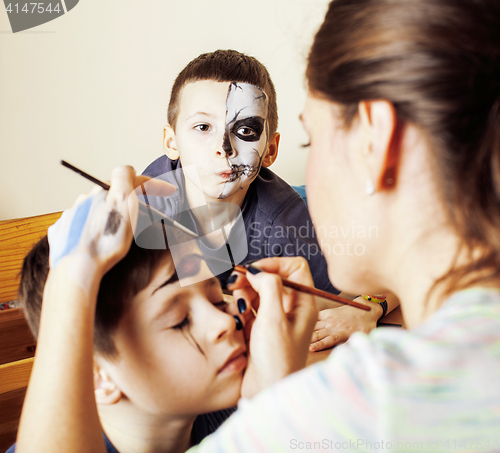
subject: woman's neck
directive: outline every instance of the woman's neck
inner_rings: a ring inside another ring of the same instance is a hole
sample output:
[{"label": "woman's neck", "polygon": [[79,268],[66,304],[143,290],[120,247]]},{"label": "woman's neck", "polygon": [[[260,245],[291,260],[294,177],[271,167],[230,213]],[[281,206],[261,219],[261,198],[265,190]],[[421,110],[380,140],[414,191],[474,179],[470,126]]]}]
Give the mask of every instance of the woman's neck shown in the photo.
[{"label": "woman's neck", "polygon": [[125,401],[121,401],[113,406],[99,406],[99,413],[102,426],[107,437],[120,453],[182,453],[190,449],[193,424],[197,416],[187,417],[161,417],[149,414],[140,413],[135,410]]},{"label": "woman's neck", "polygon": [[429,317],[438,310],[446,298],[443,294],[443,285],[434,285],[438,279],[448,273],[454,263],[455,255],[460,241],[453,233],[445,228],[434,228],[434,231],[425,233],[411,245],[405,249],[405,253],[401,255],[400,261],[394,264],[392,271],[393,276],[391,286],[401,302],[401,306],[406,326],[412,328],[422,323]]},{"label": "woman's neck", "polygon": [[439,196],[440,190],[433,167],[434,161],[425,135],[415,126],[406,126],[401,146],[404,151],[401,155],[397,185],[397,190],[389,190],[381,193],[378,209],[385,213],[384,224],[380,229],[382,236],[380,240],[381,249],[376,251],[387,259],[382,262],[377,276],[384,287],[388,288],[399,298],[406,326],[412,328],[422,323],[440,307],[446,298],[443,284],[435,285],[440,278],[447,275],[454,265],[467,264],[469,258],[463,254],[457,258],[457,252],[463,242],[450,222],[446,203],[441,201]]}]

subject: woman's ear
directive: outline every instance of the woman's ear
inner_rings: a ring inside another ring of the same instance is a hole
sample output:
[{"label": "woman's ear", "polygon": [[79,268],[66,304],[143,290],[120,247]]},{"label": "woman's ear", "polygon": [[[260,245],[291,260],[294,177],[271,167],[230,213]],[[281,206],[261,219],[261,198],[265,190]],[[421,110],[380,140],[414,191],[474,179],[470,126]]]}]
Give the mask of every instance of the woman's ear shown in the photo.
[{"label": "woman's ear", "polygon": [[97,405],[110,405],[115,404],[120,401],[122,395],[121,391],[105,369],[94,359],[94,367],[93,371],[94,383],[94,392]]},{"label": "woman's ear", "polygon": [[278,149],[280,138],[280,134],[277,132],[275,132],[269,141],[267,150],[262,160],[262,166],[267,167],[271,166],[275,161],[277,157],[278,153]]},{"label": "woman's ear", "polygon": [[367,139],[363,145],[363,150],[368,168],[369,176],[374,183],[375,190],[389,189],[396,184],[397,173],[400,156],[400,148],[401,128],[393,104],[384,100],[375,100],[373,101],[364,101],[359,103],[359,114],[362,127],[367,135]]},{"label": "woman's ear", "polygon": [[169,159],[173,160],[177,160],[179,157],[179,153],[177,149],[175,131],[169,124],[164,127],[164,132],[163,145],[165,153]]}]

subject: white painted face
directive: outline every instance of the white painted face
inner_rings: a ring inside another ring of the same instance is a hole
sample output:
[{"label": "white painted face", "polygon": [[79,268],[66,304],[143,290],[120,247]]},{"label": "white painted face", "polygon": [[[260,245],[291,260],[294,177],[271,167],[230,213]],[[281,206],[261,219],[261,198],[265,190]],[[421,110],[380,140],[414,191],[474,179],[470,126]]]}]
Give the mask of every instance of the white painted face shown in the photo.
[{"label": "white painted face", "polygon": [[223,150],[231,170],[230,178],[225,183],[219,198],[223,199],[245,187],[256,177],[261,167],[263,157],[266,152],[269,138],[268,115],[268,99],[266,94],[259,88],[251,84],[232,82],[229,87],[226,104],[226,123],[223,141]]}]

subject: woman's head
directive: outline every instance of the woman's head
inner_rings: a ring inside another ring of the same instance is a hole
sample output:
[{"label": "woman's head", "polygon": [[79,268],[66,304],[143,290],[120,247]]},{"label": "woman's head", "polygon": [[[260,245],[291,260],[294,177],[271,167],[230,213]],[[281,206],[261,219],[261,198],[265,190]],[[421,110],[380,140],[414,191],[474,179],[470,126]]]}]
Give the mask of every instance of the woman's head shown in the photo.
[{"label": "woman's head", "polygon": [[[408,123],[415,126],[425,138],[437,197],[443,205],[447,220],[460,238],[465,250],[481,250],[481,257],[476,260],[475,268],[487,269],[490,277],[497,278],[500,267],[500,100],[500,4],[492,0],[333,0],[330,5],[324,22],[317,33],[308,60],[307,77],[311,94],[316,98],[334,104],[340,134],[350,129],[359,117],[360,101],[385,100],[393,109],[395,124],[392,146],[397,146],[398,134]],[[398,157],[396,153],[392,167],[381,182],[383,188],[398,186]],[[470,269],[455,270],[454,278],[461,280]]]}]

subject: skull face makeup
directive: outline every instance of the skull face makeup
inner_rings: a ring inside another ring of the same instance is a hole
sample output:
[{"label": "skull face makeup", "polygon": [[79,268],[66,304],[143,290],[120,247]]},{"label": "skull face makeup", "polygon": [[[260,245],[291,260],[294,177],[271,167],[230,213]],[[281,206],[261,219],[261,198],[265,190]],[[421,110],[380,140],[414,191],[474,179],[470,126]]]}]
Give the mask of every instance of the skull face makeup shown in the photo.
[{"label": "skull face makeup", "polygon": [[186,194],[191,208],[210,202],[231,202],[241,207],[243,201],[250,184],[256,177],[265,160],[270,142],[268,120],[268,98],[261,88],[246,83],[220,82],[209,80],[203,80],[189,83],[182,89],[175,131],[169,125],[165,130],[164,145],[167,156],[173,160],[179,158],[183,169],[193,165],[196,169],[196,178],[185,172]]},{"label": "skull face makeup", "polygon": [[230,83],[226,104],[226,124],[222,147],[231,170],[230,178],[225,183],[218,199],[223,199],[236,192],[249,184],[258,174],[267,148],[269,137],[268,123],[267,119],[268,101],[266,94],[259,88],[253,85],[245,83]]}]

